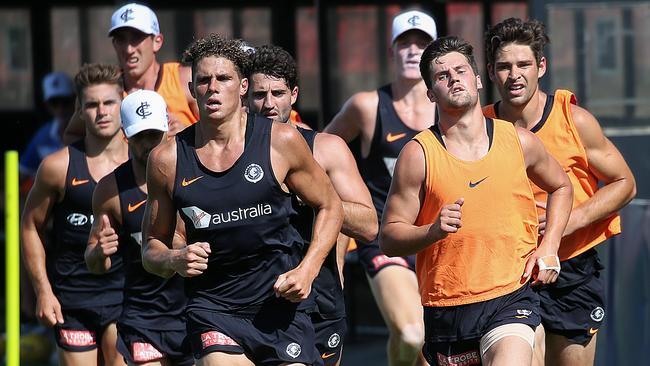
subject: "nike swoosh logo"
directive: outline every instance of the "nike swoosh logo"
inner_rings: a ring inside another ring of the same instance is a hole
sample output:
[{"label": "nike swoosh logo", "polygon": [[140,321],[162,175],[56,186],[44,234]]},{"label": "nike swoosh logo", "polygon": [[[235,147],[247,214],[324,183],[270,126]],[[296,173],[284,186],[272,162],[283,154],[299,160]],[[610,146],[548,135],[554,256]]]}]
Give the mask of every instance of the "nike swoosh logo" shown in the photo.
[{"label": "nike swoosh logo", "polygon": [[134,205],[133,206],[130,202],[128,205],[127,209],[129,213],[133,212],[136,210],[145,203],[146,203],[146,199],[139,202]]},{"label": "nike swoosh logo", "polygon": [[184,177],[181,183],[182,186],[184,187],[188,186],[198,180],[204,177],[205,176],[199,176],[190,180],[186,180]]},{"label": "nike swoosh logo", "polygon": [[486,179],[488,178],[487,176],[474,183],[470,181],[469,183],[469,187],[472,188],[476,187],[478,185]]},{"label": "nike swoosh logo", "polygon": [[326,359],[331,357],[337,354],[336,353],[336,352],[332,353],[323,353],[321,356],[322,359]]},{"label": "nike swoosh logo", "polygon": [[589,334],[592,335],[593,335],[597,333],[599,329],[590,328],[589,330]]},{"label": "nike swoosh logo", "polygon": [[71,182],[72,187],[73,186],[76,186],[84,184],[89,182],[89,180],[87,179],[77,180],[77,178],[73,178]]},{"label": "nike swoosh logo", "polygon": [[391,143],[400,139],[404,138],[406,135],[406,133],[402,133],[394,135],[392,133],[388,133],[388,134],[386,137],[386,141],[390,143]]}]

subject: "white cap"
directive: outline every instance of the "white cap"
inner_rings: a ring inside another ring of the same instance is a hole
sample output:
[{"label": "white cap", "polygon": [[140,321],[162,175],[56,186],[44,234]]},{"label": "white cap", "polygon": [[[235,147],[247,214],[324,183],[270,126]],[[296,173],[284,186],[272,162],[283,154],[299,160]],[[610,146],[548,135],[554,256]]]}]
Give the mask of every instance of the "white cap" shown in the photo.
[{"label": "white cap", "polygon": [[413,29],[419,30],[429,35],[434,41],[437,37],[437,31],[435,22],[432,17],[425,13],[416,10],[412,10],[399,14],[393,19],[392,30],[392,35],[391,42],[394,42],[397,37],[406,32]]},{"label": "white cap", "polygon": [[44,100],[47,101],[52,98],[57,97],[72,97],[74,94],[74,90],[73,86],[72,81],[68,75],[62,72],[53,72],[48,74],[43,78],[42,85],[43,90]]},{"label": "white cap", "polygon": [[168,131],[168,119],[167,106],[162,96],[154,91],[148,90],[139,90],[126,96],[122,102],[120,112],[123,130],[127,138],[129,138],[144,130],[157,130],[165,132]]},{"label": "white cap", "polygon": [[111,18],[111,27],[108,32],[109,34],[118,28],[129,27],[136,29],[146,34],[158,35],[160,32],[158,20],[154,12],[148,7],[140,4],[132,3],[123,6],[114,12]]}]

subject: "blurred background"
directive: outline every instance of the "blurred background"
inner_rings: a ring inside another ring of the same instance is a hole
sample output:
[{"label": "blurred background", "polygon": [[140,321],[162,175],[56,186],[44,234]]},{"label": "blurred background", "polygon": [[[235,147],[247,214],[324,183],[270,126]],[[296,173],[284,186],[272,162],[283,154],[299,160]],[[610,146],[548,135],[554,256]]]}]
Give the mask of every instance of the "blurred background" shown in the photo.
[{"label": "blurred background", "polygon": [[[551,42],[546,51],[549,68],[540,85],[548,92],[562,87],[575,91],[580,105],[596,115],[609,138],[618,146],[635,174],[638,191],[637,198],[622,211],[624,233],[598,248],[606,267],[608,310],[606,325],[600,332],[596,365],[642,364],[650,344],[650,168],[650,1],[588,1],[584,0],[508,1],[436,1],[416,2],[384,1],[306,1],[294,0],[258,1],[186,1],[181,2],[167,1],[143,2],[156,12],[165,41],[158,61],[178,60],[185,47],[194,39],[214,32],[229,37],[243,38],[253,46],[272,43],[282,46],[295,56],[299,67],[300,96],[296,107],[305,122],[318,130],[326,125],[346,100],[357,91],[374,89],[390,81],[392,73],[388,52],[392,17],[406,8],[418,8],[430,12],[436,21],[439,35],[458,35],[473,43],[485,88],[481,93],[482,104],[492,103],[497,94],[485,74],[483,34],[487,26],[509,17],[534,18],[545,22]],[[49,118],[43,104],[41,80],[49,71],[61,71],[73,76],[84,62],[117,62],[107,33],[112,12],[126,2],[104,1],[50,1],[45,5],[30,1],[4,0],[0,6],[0,122],[3,132],[0,137],[3,150],[22,150],[33,133]],[[346,269],[346,290],[351,334],[342,365],[386,364],[384,346],[387,333],[368,289],[365,276],[351,254]],[[1,257],[4,268],[4,225],[0,233]],[[2,270],[1,294],[4,299],[4,274]]]}]

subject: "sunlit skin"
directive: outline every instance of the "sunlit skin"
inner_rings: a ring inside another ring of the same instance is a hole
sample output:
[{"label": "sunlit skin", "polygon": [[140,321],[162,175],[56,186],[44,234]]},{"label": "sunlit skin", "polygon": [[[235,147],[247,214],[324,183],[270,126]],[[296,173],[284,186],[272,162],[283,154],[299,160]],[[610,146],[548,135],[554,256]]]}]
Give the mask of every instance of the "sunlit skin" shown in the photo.
[{"label": "sunlit skin", "polygon": [[203,58],[196,63],[193,75],[193,81],[189,83],[189,88],[199,107],[201,121],[213,120],[218,121],[226,120],[241,108],[241,99],[246,93],[248,89],[248,79],[240,77],[234,63],[226,58],[213,56]]},{"label": "sunlit skin", "polygon": [[[155,61],[155,55],[160,49],[163,43],[163,39],[162,35],[155,35],[146,34],[136,29],[128,27],[123,27],[115,30],[111,33],[113,46],[120,66],[125,74],[127,80],[126,85],[139,85],[138,81],[143,78],[145,74],[150,73],[157,74],[159,66]],[[153,85],[141,86],[153,89]],[[155,76],[152,80],[156,80]]]},{"label": "sunlit skin", "polygon": [[419,65],[420,59],[425,48],[432,40],[430,36],[423,32],[418,30],[411,30],[404,33],[397,38],[390,49],[390,53],[395,61],[396,69],[397,74],[401,77],[408,79],[421,80]]},{"label": "sunlit skin", "polygon": [[95,136],[108,138],[117,134],[120,130],[121,125],[120,112],[121,97],[118,85],[105,84],[91,85],[83,90],[81,97],[81,118],[85,121],[86,131]]},{"label": "sunlit skin", "polygon": [[478,95],[477,91],[482,87],[479,76],[475,74],[466,57],[460,53],[456,52],[451,52],[433,61],[432,76],[433,85],[432,89],[428,90],[427,94],[432,102],[438,103],[438,107],[442,110],[447,112],[457,110],[464,110],[474,105],[478,102]]},{"label": "sunlit skin", "polygon": [[539,86],[538,81],[546,72],[546,59],[542,57],[539,64],[536,62],[534,54],[530,46],[511,43],[499,48],[495,55],[494,65],[488,63],[488,71],[490,79],[496,86],[503,102],[516,107],[524,107],[538,91]]},{"label": "sunlit skin", "polygon": [[250,107],[253,112],[261,114],[274,121],[285,123],[289,120],[292,106],[296,101],[298,94],[298,88],[296,85],[292,90],[283,78],[278,78],[260,73],[256,73],[251,76]]}]

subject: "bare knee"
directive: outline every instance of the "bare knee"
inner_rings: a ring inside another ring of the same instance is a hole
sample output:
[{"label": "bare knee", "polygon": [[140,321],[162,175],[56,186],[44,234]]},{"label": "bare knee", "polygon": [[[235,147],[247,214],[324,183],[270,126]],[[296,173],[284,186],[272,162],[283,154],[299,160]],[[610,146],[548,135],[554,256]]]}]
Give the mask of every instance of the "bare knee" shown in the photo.
[{"label": "bare knee", "polygon": [[421,324],[406,324],[399,330],[399,334],[396,334],[397,348],[397,355],[400,360],[413,360],[418,357],[424,342],[424,331]]}]

